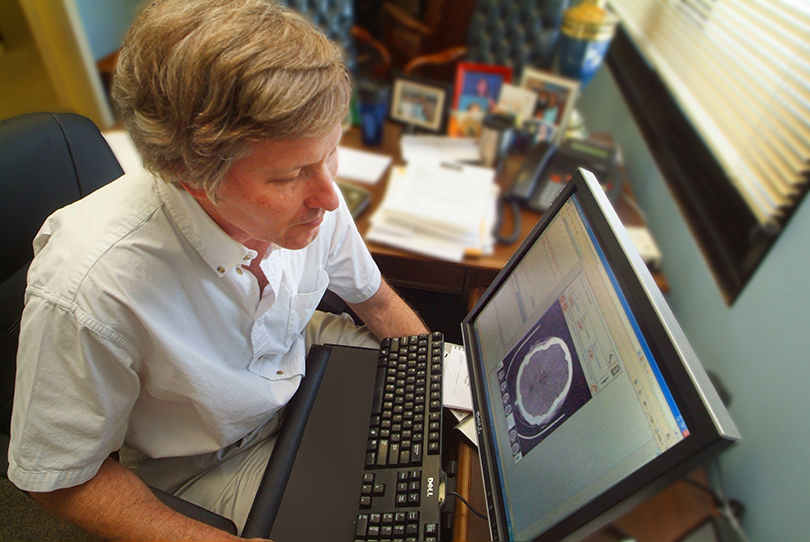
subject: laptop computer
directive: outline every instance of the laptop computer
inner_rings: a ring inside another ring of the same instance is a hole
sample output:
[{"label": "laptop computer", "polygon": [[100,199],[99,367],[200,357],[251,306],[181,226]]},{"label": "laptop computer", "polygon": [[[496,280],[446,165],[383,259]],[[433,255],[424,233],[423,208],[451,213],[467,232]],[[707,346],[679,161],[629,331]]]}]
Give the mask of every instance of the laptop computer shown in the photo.
[{"label": "laptop computer", "polygon": [[[594,175],[579,169],[461,325],[470,375],[491,538],[495,540],[551,540],[580,539],[738,439],[740,435]],[[376,433],[370,427],[380,400],[373,391],[391,370],[380,359],[393,348],[385,341],[380,351],[343,347],[312,348],[305,380],[287,410],[284,426],[242,536],[264,536],[275,540],[438,539],[439,475],[434,475],[437,456],[421,471],[404,464],[396,477],[379,477],[385,483],[367,482],[369,461],[373,472],[382,473],[387,467],[368,451]],[[373,496],[379,486],[403,486],[405,496],[393,514],[381,513],[363,493]],[[408,515],[409,474],[416,475],[420,512]],[[405,338],[405,342],[426,341],[430,349],[442,343],[440,334],[424,338]],[[408,522],[415,517],[421,522],[415,527]]]}]

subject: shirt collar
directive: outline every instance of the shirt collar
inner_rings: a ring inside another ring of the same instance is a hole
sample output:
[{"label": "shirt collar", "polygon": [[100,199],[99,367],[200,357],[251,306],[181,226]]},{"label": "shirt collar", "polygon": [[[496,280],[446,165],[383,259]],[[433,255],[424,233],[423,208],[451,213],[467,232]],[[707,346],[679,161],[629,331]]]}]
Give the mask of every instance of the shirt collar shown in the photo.
[{"label": "shirt collar", "polygon": [[196,200],[185,190],[171,183],[158,180],[158,191],[178,228],[192,246],[220,277],[238,265],[247,264],[257,256],[257,252],[244,246],[225,233],[217,223],[213,220]]}]

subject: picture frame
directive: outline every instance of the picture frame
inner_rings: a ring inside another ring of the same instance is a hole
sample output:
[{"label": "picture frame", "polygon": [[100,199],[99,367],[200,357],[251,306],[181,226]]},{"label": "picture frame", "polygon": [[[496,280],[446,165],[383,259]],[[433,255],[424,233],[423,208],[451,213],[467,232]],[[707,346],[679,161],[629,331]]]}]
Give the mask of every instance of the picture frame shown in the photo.
[{"label": "picture frame", "polygon": [[389,115],[391,120],[399,123],[432,132],[441,133],[445,130],[448,106],[451,92],[448,85],[438,82],[416,77],[401,75],[396,75],[393,81]]},{"label": "picture frame", "polygon": [[538,97],[536,93],[526,88],[516,86],[510,83],[504,83],[501,90],[497,105],[497,109],[501,112],[513,114],[518,120],[529,119],[533,118]]},{"label": "picture frame", "polygon": [[457,66],[454,90],[453,109],[458,111],[481,112],[486,113],[496,108],[502,85],[512,82],[512,69],[506,66],[461,62]]},{"label": "picture frame", "polygon": [[555,130],[554,140],[557,144],[563,139],[570,116],[578,94],[579,81],[527,67],[525,66],[520,86],[536,93],[538,97],[535,107],[534,118],[554,126]]},{"label": "picture frame", "polygon": [[450,137],[463,138],[476,138],[480,137],[483,127],[483,121],[485,113],[451,110],[448,124],[448,134]]}]

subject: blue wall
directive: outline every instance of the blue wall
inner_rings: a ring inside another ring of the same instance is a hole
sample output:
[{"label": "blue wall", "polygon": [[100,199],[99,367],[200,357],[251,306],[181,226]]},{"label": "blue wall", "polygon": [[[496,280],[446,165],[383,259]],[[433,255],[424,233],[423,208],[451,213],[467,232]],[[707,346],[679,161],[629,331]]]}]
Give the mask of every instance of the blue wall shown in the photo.
[{"label": "blue wall", "polygon": [[144,0],[74,0],[85,30],[93,56],[96,61],[110,54],[120,48],[124,36],[142,7]]},{"label": "blue wall", "polygon": [[731,307],[726,304],[701,252],[653,160],[607,68],[603,67],[582,95],[577,105],[591,131],[611,133],[621,146],[632,187],[648,219],[648,226],[663,253],[663,269],[672,289],[666,298],[703,365],[718,374],[733,396],[729,410],[743,437],[720,457],[726,495],[742,501],[748,508],[742,525],[752,541],[806,540],[810,531],[810,415],[810,328],[810,197],[805,199],[749,283]]}]

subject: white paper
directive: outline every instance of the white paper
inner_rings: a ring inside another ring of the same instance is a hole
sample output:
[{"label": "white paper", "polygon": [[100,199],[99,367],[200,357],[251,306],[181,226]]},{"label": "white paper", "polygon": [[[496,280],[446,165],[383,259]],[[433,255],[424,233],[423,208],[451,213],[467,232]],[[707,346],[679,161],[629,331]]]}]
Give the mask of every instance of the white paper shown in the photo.
[{"label": "white paper", "polygon": [[417,163],[408,166],[403,178],[393,183],[389,182],[383,207],[390,215],[409,220],[423,228],[431,227],[461,235],[475,234],[479,235],[487,214],[487,206],[491,200],[492,187],[494,183],[494,170],[470,166],[448,167],[430,163]]},{"label": "white paper", "polygon": [[472,416],[472,412],[467,411],[458,409],[448,409],[449,411],[457,420],[459,422],[463,421],[469,417]]},{"label": "white paper", "polygon": [[371,218],[372,225],[364,237],[369,241],[387,245],[442,260],[459,262],[463,259],[466,248],[464,244],[432,235],[418,230],[417,228],[389,220],[385,215],[384,210],[378,210]]},{"label": "white paper", "polygon": [[397,185],[408,181],[407,167],[395,167],[391,173],[385,198],[380,206],[370,218],[371,226],[363,238],[370,241],[413,252],[441,260],[459,262],[467,255],[472,256],[490,254],[494,251],[494,239],[491,232],[496,218],[496,211],[498,188],[495,184],[490,185],[486,212],[478,229],[474,231],[462,232],[453,231],[424,219],[415,219],[406,215],[388,212],[391,202],[401,191]]},{"label": "white paper", "polygon": [[458,424],[455,428],[461,432],[465,436],[469,439],[474,446],[478,447],[477,431],[476,426],[474,422],[474,416],[469,416]]},{"label": "white paper", "polygon": [[342,179],[355,181],[368,184],[375,184],[380,180],[392,161],[390,156],[382,155],[339,146],[337,151],[338,157],[338,164],[337,177]]},{"label": "white paper", "polygon": [[465,351],[463,346],[445,342],[444,368],[443,375],[443,402],[445,407],[472,412],[473,408],[469,374]]},{"label": "white paper", "polygon": [[410,164],[427,161],[434,162],[480,162],[480,154],[477,141],[473,138],[453,138],[445,136],[421,136],[405,135],[400,140],[402,159]]}]

